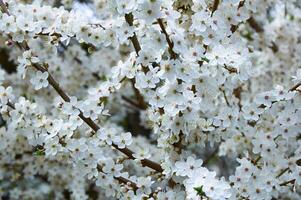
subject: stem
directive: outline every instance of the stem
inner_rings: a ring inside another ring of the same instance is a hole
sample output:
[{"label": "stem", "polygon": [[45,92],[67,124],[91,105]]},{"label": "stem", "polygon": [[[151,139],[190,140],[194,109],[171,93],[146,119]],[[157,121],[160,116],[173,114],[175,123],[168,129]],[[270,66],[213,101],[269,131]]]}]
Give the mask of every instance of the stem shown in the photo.
[{"label": "stem", "polygon": [[[252,17],[250,17],[247,21],[252,28],[258,33],[263,33],[264,31],[264,30],[258,22]],[[272,46],[268,46],[274,53],[278,53],[277,52],[279,48],[274,42],[272,42]]]},{"label": "stem", "polygon": [[[144,100],[143,96],[142,96],[137,88],[135,88],[135,79],[131,79],[132,86],[134,90],[135,94],[140,106],[144,109],[148,108],[147,107],[146,102],[145,104]],[[135,32],[133,36],[129,38],[133,45],[136,52],[137,56],[139,56],[139,51],[141,50],[141,46],[139,42]],[[131,26],[133,26],[133,18],[134,18],[132,13],[128,13],[130,14],[125,14],[125,19],[127,23]],[[147,67],[142,65],[142,69],[144,73],[147,73],[149,71]]]},{"label": "stem", "polygon": [[256,160],[255,159],[253,164],[256,165],[257,165],[257,164],[262,157],[260,155]]},{"label": "stem", "polygon": [[[134,35],[133,36],[129,38],[133,45],[136,52],[137,56],[139,56],[139,51],[141,50],[141,46],[138,40],[136,33],[134,31]],[[133,23],[134,17],[132,13],[128,13],[130,14],[125,14],[125,19],[127,23],[131,26],[133,26]],[[147,67],[142,65],[142,68],[145,73],[146,73],[150,70]]]},{"label": "stem", "polygon": [[295,90],[300,86],[301,86],[301,81],[295,85],[291,88],[290,87],[289,91],[294,91]]},{"label": "stem", "polygon": [[230,107],[230,104],[227,97],[224,89],[220,89],[222,92],[227,105],[228,106]]},{"label": "stem", "polygon": [[[123,184],[128,185],[133,188],[133,189],[135,192],[138,188],[137,184],[130,180],[126,178],[119,176],[121,177],[115,177],[114,175],[114,179],[118,181],[118,182]],[[105,173],[104,173],[101,166],[99,164],[97,167],[98,171],[99,171],[104,174],[107,174]]]},{"label": "stem", "polygon": [[0,0],[0,6],[4,13],[7,13],[5,14],[10,15],[5,3],[4,4],[3,0]]},{"label": "stem", "polygon": [[211,18],[213,16],[214,12],[218,9],[219,1],[220,0],[214,0],[213,7],[212,6]]},{"label": "stem", "polygon": [[261,28],[260,24],[252,17],[247,20],[251,27],[258,33],[262,33],[264,31],[262,27]]},{"label": "stem", "polygon": [[169,52],[171,56],[172,59],[176,59],[178,56],[178,54],[174,52],[173,48],[174,44],[170,38],[168,34],[161,18],[157,19],[157,21],[160,27],[166,38],[166,40],[168,44],[169,48]]},{"label": "stem", "polygon": [[281,177],[283,174],[289,170],[289,167],[286,168],[279,173],[276,177],[277,178]]},{"label": "stem", "polygon": [[224,64],[224,68],[231,74],[232,73],[236,73],[237,75],[238,72],[236,68],[227,66],[228,65]]},{"label": "stem", "polygon": [[278,185],[282,186],[285,186],[289,184],[294,184],[295,183],[295,179],[294,179],[287,181],[280,184]]},{"label": "stem", "polygon": [[131,181],[130,180],[123,177],[115,177],[113,178],[119,181],[119,183],[127,184],[125,185],[130,185],[133,189],[134,190],[136,191],[138,189],[137,184]]},{"label": "stem", "polygon": [[138,109],[142,109],[144,108],[140,108],[142,107],[137,103],[134,101],[130,99],[125,96],[121,96],[122,99],[127,102],[131,105],[137,108]]},{"label": "stem", "polygon": [[[136,52],[137,56],[139,55],[139,51],[141,50],[141,47],[136,35],[135,31],[134,33],[134,36],[133,36],[129,38],[131,41],[133,45]],[[130,14],[125,14],[125,19],[127,23],[131,26],[133,26],[133,18],[134,18],[132,13],[128,13]]]},{"label": "stem", "polygon": [[8,102],[7,105],[13,109],[15,109],[14,103],[13,105],[11,102]]},{"label": "stem", "polygon": [[147,105],[144,100],[144,98],[141,94],[139,90],[135,87],[135,79],[130,79],[132,86],[133,89],[137,100],[138,102],[138,106],[139,104],[140,109],[146,110],[147,109]]}]

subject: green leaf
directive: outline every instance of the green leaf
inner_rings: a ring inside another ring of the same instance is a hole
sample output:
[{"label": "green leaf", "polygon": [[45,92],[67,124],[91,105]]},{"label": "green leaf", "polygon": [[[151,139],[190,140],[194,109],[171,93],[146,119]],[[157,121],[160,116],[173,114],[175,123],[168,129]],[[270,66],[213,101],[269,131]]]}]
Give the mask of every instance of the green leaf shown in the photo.
[{"label": "green leaf", "polygon": [[204,191],[203,190],[203,186],[199,186],[201,187],[194,187],[194,189],[197,193],[198,195],[202,197],[206,197],[206,195]]},{"label": "green leaf", "polygon": [[208,58],[204,57],[200,58],[204,61],[209,63],[210,60]]},{"label": "green leaf", "polygon": [[44,156],[45,154],[44,150],[43,149],[39,149],[37,150],[32,154],[35,156]]}]

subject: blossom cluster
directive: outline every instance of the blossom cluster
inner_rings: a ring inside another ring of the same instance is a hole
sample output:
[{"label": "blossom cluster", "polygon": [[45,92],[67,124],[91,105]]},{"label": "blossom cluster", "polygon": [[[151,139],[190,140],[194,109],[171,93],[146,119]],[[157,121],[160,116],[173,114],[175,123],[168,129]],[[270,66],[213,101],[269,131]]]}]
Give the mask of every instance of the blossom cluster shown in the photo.
[{"label": "blossom cluster", "polygon": [[7,62],[1,63],[0,76],[0,111],[2,119],[0,130],[0,197],[12,199],[145,199],[160,200],[209,199],[216,200],[247,199],[252,200],[301,199],[301,71],[300,66],[301,4],[296,0],[184,0],[93,0],[86,3],[69,0],[58,1],[20,0],[0,0],[0,50],[5,53]]}]

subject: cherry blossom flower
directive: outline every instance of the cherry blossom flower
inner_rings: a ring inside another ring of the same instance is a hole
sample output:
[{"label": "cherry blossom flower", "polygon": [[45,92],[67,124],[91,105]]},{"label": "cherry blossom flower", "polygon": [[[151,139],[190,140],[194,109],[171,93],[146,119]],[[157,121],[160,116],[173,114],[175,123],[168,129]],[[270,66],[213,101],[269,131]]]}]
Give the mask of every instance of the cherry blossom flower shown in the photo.
[{"label": "cherry blossom flower", "polygon": [[193,158],[194,157],[189,156],[186,161],[187,162],[183,162],[179,161],[175,163],[176,170],[176,174],[181,176],[185,176],[192,177],[196,171],[196,170],[202,166],[203,162],[202,160]]},{"label": "cherry blossom flower", "polygon": [[113,141],[114,136],[115,138],[116,132],[114,131],[117,131],[113,128],[106,129],[102,128],[97,131],[97,136],[100,140],[104,141],[108,144],[111,145]]},{"label": "cherry blossom flower", "polygon": [[14,100],[14,95],[12,93],[12,87],[8,86],[10,87],[5,88],[2,86],[0,86],[0,100],[2,105],[4,105],[8,103],[10,101]]},{"label": "cherry blossom flower", "polygon": [[129,146],[132,142],[132,137],[131,133],[127,132],[125,133],[123,133],[119,136],[115,136],[115,138],[113,140],[115,144],[117,144],[118,147],[121,148],[121,149],[127,147],[125,146]]},{"label": "cherry blossom flower", "polygon": [[39,90],[40,89],[48,86],[48,79],[47,81],[48,76],[48,72],[43,72],[37,71],[35,76],[31,79],[30,80],[30,81],[33,85],[36,90]]}]

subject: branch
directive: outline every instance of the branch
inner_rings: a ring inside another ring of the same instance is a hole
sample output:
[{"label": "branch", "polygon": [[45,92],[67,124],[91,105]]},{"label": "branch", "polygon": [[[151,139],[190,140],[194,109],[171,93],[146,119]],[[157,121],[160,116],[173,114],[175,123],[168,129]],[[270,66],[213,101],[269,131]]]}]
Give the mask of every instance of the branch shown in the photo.
[{"label": "branch", "polygon": [[12,103],[8,101],[7,104],[7,105],[13,109],[15,109],[14,103],[13,105]]},{"label": "branch", "polygon": [[178,54],[174,52],[173,48],[174,44],[170,38],[166,30],[162,20],[160,17],[158,20],[157,18],[157,22],[158,22],[160,27],[166,38],[166,40],[168,44],[169,48],[169,52],[171,56],[172,59],[176,59],[178,56]]},{"label": "branch", "polygon": [[[132,187],[135,192],[138,188],[137,184],[130,180],[126,178],[122,177],[121,176],[117,177],[114,176],[113,178],[119,182],[119,183],[127,185],[131,187],[131,189]],[[99,171],[104,174],[107,174],[105,173],[104,173],[101,166],[99,165],[97,165],[97,167],[98,171]]]},{"label": "branch", "polygon": [[[136,35],[135,31],[133,36],[129,38],[131,41],[133,45],[136,52],[137,56],[139,55],[139,51],[141,50],[141,47]],[[133,26],[133,14],[131,13],[127,14],[125,14],[125,19],[127,23],[131,26]]]},{"label": "branch", "polygon": [[291,88],[288,90],[291,91],[291,92],[296,90],[300,85],[301,87],[301,81],[299,82]]},{"label": "branch", "polygon": [[0,0],[0,6],[4,13],[7,13],[5,14],[10,15],[6,5],[3,1],[4,0]]},{"label": "branch", "polygon": [[289,170],[289,167],[286,168],[279,173],[276,177],[277,178],[278,178],[283,175],[283,174]]},{"label": "branch", "polygon": [[[135,86],[135,79],[131,79],[132,86],[134,90],[135,94],[141,108],[146,109],[147,107],[146,103],[145,102],[143,97],[139,91]],[[129,38],[133,45],[136,52],[137,56],[139,56],[139,51],[141,50],[141,46],[139,42],[135,32],[133,36]],[[125,19],[127,23],[131,26],[133,26],[133,14],[131,13],[127,14],[125,14]],[[144,73],[146,73],[150,70],[147,67],[142,65],[142,69]]]},{"label": "branch", "polygon": [[139,109],[145,109],[140,107],[142,106],[139,105],[139,103],[137,103],[134,101],[125,96],[122,95],[121,98],[125,101],[129,103],[129,104],[134,106],[135,107]]},{"label": "branch", "polygon": [[258,22],[252,17],[247,20],[247,21],[250,25],[257,33],[261,33],[265,31],[263,29]]},{"label": "branch", "polygon": [[219,1],[220,0],[214,0],[213,7],[212,6],[211,18],[213,16],[214,12],[218,9]]},{"label": "branch", "polygon": [[295,183],[295,179],[294,179],[287,181],[280,184],[278,185],[282,186],[285,186],[289,184],[294,184]]}]

